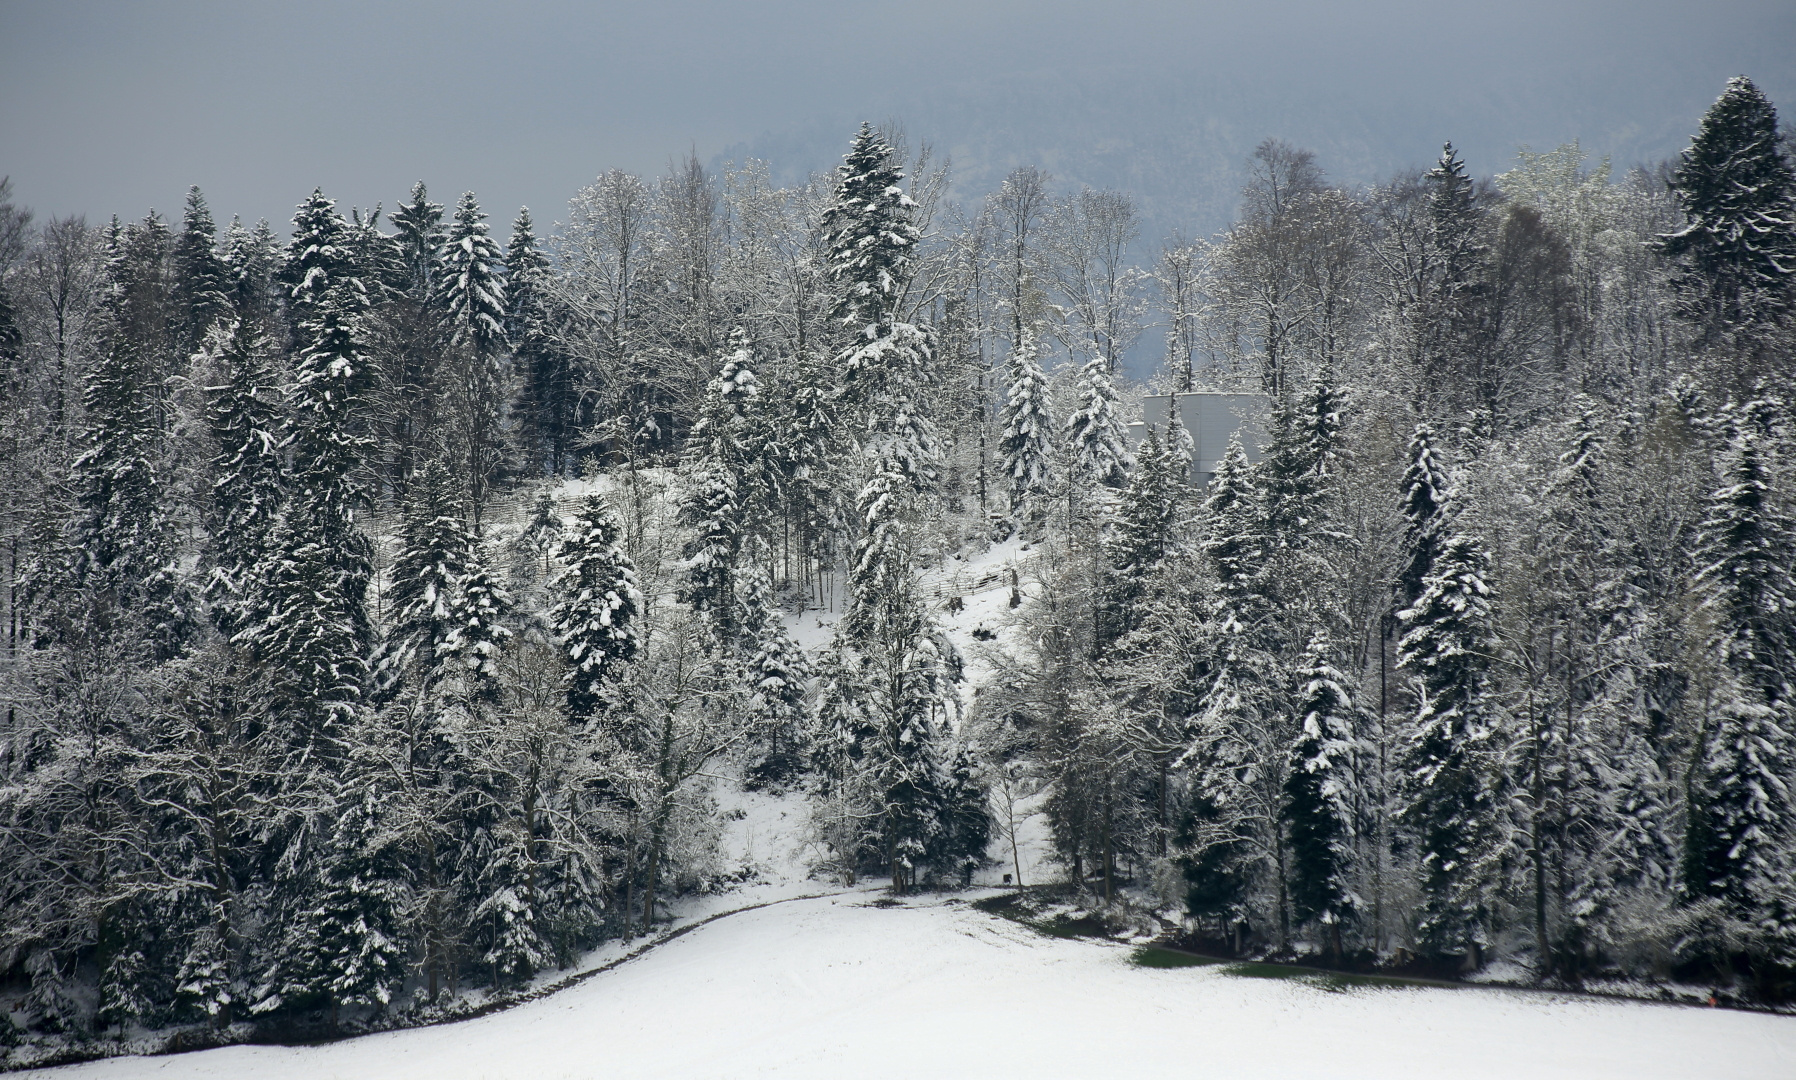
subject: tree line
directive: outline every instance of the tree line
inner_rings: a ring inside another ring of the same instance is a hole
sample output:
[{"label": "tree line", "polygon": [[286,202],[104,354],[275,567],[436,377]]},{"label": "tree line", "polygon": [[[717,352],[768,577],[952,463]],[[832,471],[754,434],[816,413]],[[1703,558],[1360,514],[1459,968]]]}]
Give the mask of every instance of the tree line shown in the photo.
[{"label": "tree line", "polygon": [[[1040,169],[1021,167],[975,208],[952,201],[947,166],[897,132],[863,126],[837,174],[778,190],[757,162],[713,176],[690,159],[656,182],[612,171],[574,196],[566,222],[541,239],[523,210],[502,250],[471,193],[446,214],[420,182],[389,216],[307,197],[284,244],[266,223],[217,229],[197,188],[180,222],[44,223],[0,198],[7,604],[0,963],[27,1026],[72,1037],[177,1022],[338,1022],[434,1010],[472,986],[500,993],[610,937],[645,931],[668,892],[718,882],[706,770],[733,761],[752,783],[804,789],[825,865],[911,889],[964,877],[1014,839],[1019,804],[1041,807],[1070,881],[1110,902],[1143,885],[1183,906],[1197,932],[1230,949],[1463,964],[1519,957],[1541,977],[1738,971],[1768,993],[1791,969],[1792,621],[1787,409],[1796,183],[1771,104],[1746,79],[1731,82],[1679,164],[1614,181],[1566,146],[1479,184],[1457,155],[1364,192],[1332,186],[1309,153],[1269,140],[1253,156],[1236,226],[1207,242],[1173,238],[1144,266],[1131,202],[1116,192],[1056,193]],[[1157,391],[1257,390],[1272,408],[1265,448],[1234,447],[1205,486],[1192,482],[1190,438],[1177,423],[1131,441],[1125,359],[1153,320],[1165,333]],[[948,557],[1004,540],[1033,551],[1008,629],[975,658],[996,676],[974,689],[924,576]],[[784,616],[808,608],[838,613],[827,647],[799,648]]]}]

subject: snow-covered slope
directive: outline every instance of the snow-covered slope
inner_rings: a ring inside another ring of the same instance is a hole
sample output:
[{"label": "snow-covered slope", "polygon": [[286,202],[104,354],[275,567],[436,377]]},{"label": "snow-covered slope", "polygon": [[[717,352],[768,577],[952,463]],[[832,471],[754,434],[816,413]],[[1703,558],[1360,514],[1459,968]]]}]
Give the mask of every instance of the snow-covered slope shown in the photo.
[{"label": "snow-covered slope", "polygon": [[1303,984],[1234,977],[1209,968],[1154,970],[1134,966],[1120,945],[1046,938],[953,901],[927,900],[896,908],[874,906],[878,894],[863,892],[785,903],[724,918],[561,994],[478,1020],[306,1048],[237,1047],[167,1058],[117,1059],[38,1074],[48,1077],[252,1077],[282,1080],[614,1077],[1063,1077],[1147,1076],[1575,1078],[1788,1078],[1796,1075],[1796,1018],[1486,990],[1324,990]]}]

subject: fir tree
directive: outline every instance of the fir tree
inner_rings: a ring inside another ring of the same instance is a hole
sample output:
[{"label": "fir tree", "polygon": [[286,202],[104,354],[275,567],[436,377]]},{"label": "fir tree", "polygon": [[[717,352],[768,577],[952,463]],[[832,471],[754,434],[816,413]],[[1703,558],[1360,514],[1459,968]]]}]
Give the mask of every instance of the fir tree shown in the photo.
[{"label": "fir tree", "polygon": [[1710,644],[1728,676],[1719,708],[1706,726],[1691,783],[1691,801],[1684,881],[1688,894],[1720,897],[1741,914],[1759,909],[1788,880],[1792,769],[1796,768],[1796,590],[1790,572],[1796,561],[1796,530],[1782,507],[1763,427],[1771,402],[1751,402],[1734,417],[1723,485],[1710,496],[1697,582],[1714,627]]},{"label": "fir tree", "polygon": [[737,577],[754,524],[751,502],[752,479],[762,465],[750,438],[753,406],[759,392],[745,337],[738,330],[731,339],[734,347],[707,388],[704,408],[689,440],[685,490],[679,508],[680,522],[694,530],[684,549],[686,582],[681,597],[706,616],[717,644],[733,649],[743,619]]},{"label": "fir tree", "polygon": [[305,915],[302,961],[305,978],[300,989],[323,996],[330,1004],[334,1021],[341,1006],[361,1006],[383,1011],[400,993],[406,976],[407,943],[403,936],[403,913],[407,902],[403,882],[403,858],[387,825],[387,800],[382,786],[381,765],[364,741],[351,766],[344,791],[335,809],[335,824],[321,862],[322,876],[313,906]]},{"label": "fir tree", "polygon": [[1078,481],[1119,489],[1127,483],[1134,460],[1128,449],[1126,431],[1121,417],[1120,400],[1110,379],[1104,359],[1100,356],[1092,359],[1080,371],[1078,390],[1081,407],[1070,415],[1065,426],[1065,437]]},{"label": "fir tree", "polygon": [[548,260],[539,247],[528,208],[521,208],[514,222],[505,257],[507,276],[505,331],[514,348],[513,363],[522,382],[521,400],[523,436],[528,460],[536,474],[561,475],[569,463],[578,420],[577,393],[573,381],[573,367],[565,353],[556,346],[548,292],[551,285]]},{"label": "fir tree", "polygon": [[641,645],[635,622],[643,609],[643,597],[636,585],[635,567],[619,543],[621,532],[617,519],[602,496],[591,495],[565,529],[559,551],[564,567],[557,584],[562,596],[551,612],[551,626],[561,640],[572,669],[568,677],[567,701],[571,716],[583,721],[592,718],[604,702],[608,685],[621,674],[620,668],[635,657]]},{"label": "fir tree", "polygon": [[1187,490],[1185,465],[1163,442],[1157,430],[1150,426],[1118,508],[1113,536],[1108,542],[1109,577],[1101,637],[1107,642],[1128,633],[1142,623],[1143,606],[1151,591],[1152,582],[1176,551]]},{"label": "fir tree", "polygon": [[1485,760],[1489,753],[1493,719],[1487,699],[1491,651],[1487,556],[1476,537],[1444,529],[1438,552],[1417,602],[1398,615],[1406,629],[1400,642],[1399,666],[1415,677],[1421,702],[1404,741],[1401,818],[1412,835],[1423,876],[1424,898],[1417,930],[1424,945],[1440,955],[1466,946],[1468,963],[1476,967],[1489,912],[1484,890],[1490,833],[1494,826],[1494,793]]},{"label": "fir tree", "polygon": [[447,343],[457,356],[453,392],[456,426],[468,484],[468,509],[478,525],[491,483],[498,478],[503,462],[503,440],[509,394],[505,328],[506,306],[502,257],[471,191],[462,195],[445,238],[441,277],[437,284],[438,302],[444,314]]},{"label": "fir tree", "polygon": [[830,276],[842,287],[834,315],[858,337],[872,338],[890,335],[898,301],[908,287],[913,271],[914,252],[921,236],[911,218],[916,204],[902,189],[903,174],[896,165],[894,149],[868,124],[863,123],[839,172],[834,198],[821,219]]},{"label": "fir tree", "polygon": [[399,278],[395,289],[422,307],[433,303],[440,295],[444,256],[443,205],[429,201],[425,183],[420,179],[413,185],[409,202],[401,202],[395,209],[391,219],[395,229],[394,241],[398,250]]},{"label": "fir tree", "polygon": [[439,460],[428,465],[423,476],[409,485],[399,553],[394,557],[387,597],[394,617],[375,668],[384,693],[396,693],[401,683],[432,689],[447,675],[445,664],[450,636],[457,631],[460,585],[470,569],[472,541],[463,522],[460,501],[448,468]]},{"label": "fir tree", "polygon": [[213,567],[212,588],[219,602],[214,613],[225,631],[233,633],[255,601],[249,594],[256,568],[264,559],[284,501],[285,489],[277,381],[271,365],[271,344],[239,319],[212,339],[220,383],[207,388],[209,422],[216,445],[211,464],[209,528]]},{"label": "fir tree", "polygon": [[181,344],[190,352],[200,347],[210,329],[232,312],[231,294],[233,290],[228,267],[216,251],[216,228],[200,189],[195,185],[188,191],[182,229],[173,245],[174,300]]},{"label": "fir tree", "polygon": [[440,277],[435,287],[447,318],[450,343],[467,349],[489,363],[502,354],[507,341],[505,328],[506,310],[503,255],[491,236],[473,192],[463,193],[444,238]]},{"label": "fir tree", "polygon": [[1036,346],[1032,332],[1026,332],[1007,362],[1008,388],[1001,416],[1003,425],[999,448],[1008,487],[1008,514],[1001,532],[1006,535],[1041,519],[1048,484],[1053,424],[1049,409],[1047,381],[1036,359]]},{"label": "fir tree", "polygon": [[866,418],[860,446],[868,462],[897,462],[915,488],[931,482],[937,449],[934,430],[923,391],[934,380],[931,334],[913,325],[898,321],[898,304],[910,285],[919,234],[911,217],[915,204],[903,190],[893,148],[864,123],[839,171],[837,186],[822,221],[829,274],[840,290],[834,313],[848,330],[849,340],[836,359],[841,374],[844,415],[858,413]]},{"label": "fir tree", "polygon": [[1432,431],[1425,423],[1415,429],[1408,448],[1408,464],[1403,480],[1403,512],[1407,525],[1405,537],[1403,563],[1398,579],[1398,609],[1413,606],[1421,596],[1439,550],[1442,513],[1450,487],[1450,481],[1434,450]]},{"label": "fir tree", "polygon": [[319,309],[336,286],[348,286],[352,294],[340,293],[333,302],[338,309],[347,309],[359,314],[367,300],[362,282],[354,273],[352,239],[348,225],[336,211],[334,202],[316,190],[298,206],[293,223],[293,231],[278,277],[288,290],[289,318],[301,341],[311,337],[301,327],[319,318]]},{"label": "fir tree", "polygon": [[1288,827],[1291,852],[1291,900],[1298,921],[1318,920],[1329,929],[1331,953],[1338,959],[1341,952],[1340,927],[1357,906],[1349,875],[1352,852],[1354,788],[1360,773],[1346,678],[1331,665],[1329,637],[1320,631],[1311,639],[1297,672],[1299,729],[1297,741],[1290,747],[1281,818]]},{"label": "fir tree", "polygon": [[1781,316],[1791,308],[1792,283],[1796,281],[1796,166],[1780,148],[1777,112],[1760,90],[1745,76],[1735,76],[1707,113],[1673,176],[1673,185],[1686,220],[1683,228],[1660,237],[1660,250],[1678,260],[1684,272],[1678,282],[1697,318],[1713,327],[1734,327]]}]

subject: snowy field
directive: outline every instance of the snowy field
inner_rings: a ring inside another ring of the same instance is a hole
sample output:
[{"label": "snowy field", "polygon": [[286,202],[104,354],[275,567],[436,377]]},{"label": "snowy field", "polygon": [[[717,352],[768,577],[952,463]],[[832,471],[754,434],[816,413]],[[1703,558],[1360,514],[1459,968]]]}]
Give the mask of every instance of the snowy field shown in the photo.
[{"label": "snowy field", "polygon": [[262,1078],[278,1080],[521,1078],[958,1077],[1444,1077],[1786,1080],[1796,1076],[1796,1018],[1475,989],[1323,990],[1306,984],[1235,977],[1210,968],[1155,970],[1134,966],[1122,945],[1046,938],[953,901],[923,900],[896,909],[872,906],[879,893],[867,891],[786,903],[725,918],[560,994],[478,1020],[306,1048],[235,1047],[171,1057],[118,1059],[25,1075],[50,1078]]}]

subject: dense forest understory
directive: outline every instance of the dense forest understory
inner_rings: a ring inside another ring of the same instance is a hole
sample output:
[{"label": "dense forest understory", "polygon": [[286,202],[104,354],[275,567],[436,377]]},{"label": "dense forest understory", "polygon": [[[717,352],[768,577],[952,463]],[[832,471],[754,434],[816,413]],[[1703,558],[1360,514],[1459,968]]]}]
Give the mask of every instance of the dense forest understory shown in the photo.
[{"label": "dense forest understory", "polygon": [[[1019,168],[981,202],[955,202],[947,163],[900,133],[862,126],[837,174],[778,189],[754,160],[712,176],[691,158],[657,180],[602,174],[543,236],[521,210],[502,249],[472,192],[445,208],[420,183],[391,211],[342,211],[319,190],[301,202],[284,243],[266,222],[218,228],[197,187],[179,221],[35,220],[0,188],[0,554],[6,573],[0,733],[0,1045],[90,1045],[154,1028],[340,1029],[430,1019],[473,993],[507,994],[602,943],[650,931],[671,895],[720,887],[718,781],[802,798],[818,876],[931,890],[1015,860],[1021,819],[1044,820],[1063,879],[1094,912],[1169,911],[1192,940],[1223,954],[1470,973],[1502,964],[1539,983],[1686,980],[1769,1003],[1796,998],[1796,410],[1796,148],[1768,100],[1732,79],[1679,161],[1616,178],[1570,144],[1478,181],[1455,151],[1367,191],[1334,186],[1310,152],[1270,139],[1252,155],[1236,225],[1208,241],[1171,237],[1145,262],[1131,199]],[[1177,419],[1130,433],[1143,393],[1262,394],[1266,433],[1195,476],[1193,438]],[[964,652],[942,628],[962,600],[924,581],[998,543],[1031,553],[1011,575],[1005,621]],[[1160,370],[1138,385],[1122,366],[1145,334],[1164,336]]]}]

